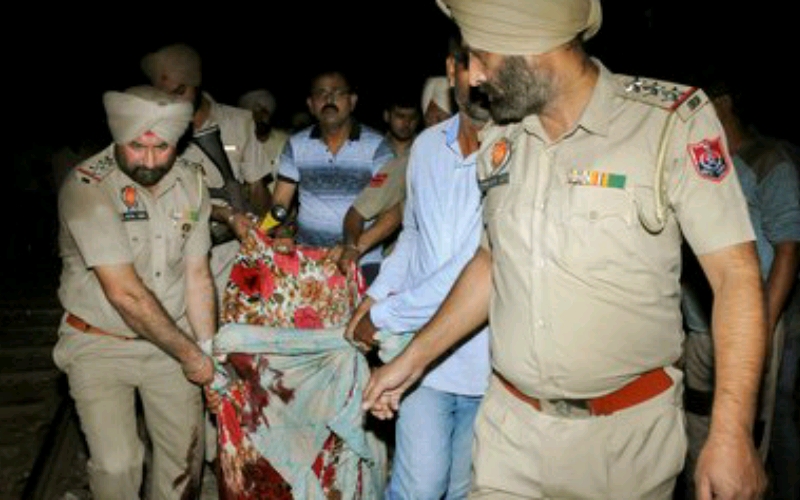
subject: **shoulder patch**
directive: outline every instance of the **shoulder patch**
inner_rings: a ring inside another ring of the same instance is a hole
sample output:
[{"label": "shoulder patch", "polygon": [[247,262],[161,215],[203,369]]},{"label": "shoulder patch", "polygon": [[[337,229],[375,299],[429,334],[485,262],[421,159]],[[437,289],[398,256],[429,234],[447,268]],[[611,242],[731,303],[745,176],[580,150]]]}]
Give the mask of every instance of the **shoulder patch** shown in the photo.
[{"label": "shoulder patch", "polygon": [[484,127],[479,134],[481,145],[478,154],[478,174],[479,178],[484,178],[505,172],[515,148],[515,143],[519,138],[523,136],[524,128],[522,121],[511,125]]},{"label": "shoulder patch", "polygon": [[701,108],[708,103],[708,99],[704,92],[698,88],[660,80],[622,75],[617,75],[620,85],[622,97],[661,108],[668,112],[676,112],[681,119],[685,121]]},{"label": "shoulder patch", "polygon": [[112,156],[108,154],[91,160],[76,167],[75,172],[79,179],[85,183],[96,183],[101,181],[115,169],[115,161]]},{"label": "shoulder patch", "polygon": [[388,174],[384,172],[378,172],[374,174],[370,180],[369,185],[370,188],[378,188],[382,187],[388,178]]},{"label": "shoulder patch", "polygon": [[731,169],[727,156],[724,152],[722,141],[720,137],[716,137],[711,139],[704,139],[700,142],[689,144],[688,148],[692,161],[697,173],[701,178],[715,182],[721,182],[727,175]]}]

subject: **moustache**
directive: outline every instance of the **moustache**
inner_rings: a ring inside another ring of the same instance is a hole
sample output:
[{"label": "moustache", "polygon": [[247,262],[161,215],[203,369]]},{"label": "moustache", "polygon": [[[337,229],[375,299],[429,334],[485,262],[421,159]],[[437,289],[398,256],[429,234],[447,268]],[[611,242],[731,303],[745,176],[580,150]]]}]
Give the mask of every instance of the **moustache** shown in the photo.
[{"label": "moustache", "polygon": [[470,87],[469,92],[469,101],[474,104],[482,108],[488,109],[490,104],[490,100],[489,96],[486,91],[483,87]]},{"label": "moustache", "polygon": [[323,106],[321,110],[322,111],[324,112],[325,110],[330,109],[336,112],[340,111],[339,110],[338,107],[334,104],[327,104]]},{"label": "moustache", "polygon": [[495,100],[503,97],[503,93],[499,89],[493,85],[487,82],[483,82],[477,87],[481,93],[483,93],[489,101]]}]

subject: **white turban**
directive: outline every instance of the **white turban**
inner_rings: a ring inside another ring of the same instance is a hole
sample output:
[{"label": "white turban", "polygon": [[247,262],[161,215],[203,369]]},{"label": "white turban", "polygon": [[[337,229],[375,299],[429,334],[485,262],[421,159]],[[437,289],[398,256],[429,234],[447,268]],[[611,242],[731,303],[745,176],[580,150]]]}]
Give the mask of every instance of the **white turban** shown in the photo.
[{"label": "white turban", "polygon": [[436,0],[442,10],[456,22],[466,43],[472,48],[505,55],[543,54],[574,39],[577,35],[582,33],[583,40],[587,40],[596,34],[600,27],[602,19],[600,0]]},{"label": "white turban", "polygon": [[139,86],[128,89],[124,92],[108,91],[103,96],[104,105],[111,134],[116,144],[127,144],[146,133],[151,132],[170,144],[175,145],[182,135],[186,132],[193,115],[193,109],[190,103],[179,100],[168,94],[153,87],[147,86]]},{"label": "white turban", "polygon": [[253,111],[260,107],[267,110],[270,114],[274,114],[276,103],[275,99],[269,91],[265,89],[258,89],[245,93],[239,98],[238,105],[239,107]]},{"label": "white turban", "polygon": [[429,77],[424,83],[422,95],[422,110],[423,114],[427,110],[428,106],[431,101],[435,102],[440,108],[450,114],[452,114],[452,109],[450,93],[450,86],[447,78],[443,76],[437,77]]},{"label": "white turban", "polygon": [[148,77],[153,85],[157,85],[166,78],[185,85],[197,87],[201,84],[201,59],[198,53],[191,47],[185,44],[174,44],[162,48],[155,52],[145,55],[141,61],[141,68]]}]

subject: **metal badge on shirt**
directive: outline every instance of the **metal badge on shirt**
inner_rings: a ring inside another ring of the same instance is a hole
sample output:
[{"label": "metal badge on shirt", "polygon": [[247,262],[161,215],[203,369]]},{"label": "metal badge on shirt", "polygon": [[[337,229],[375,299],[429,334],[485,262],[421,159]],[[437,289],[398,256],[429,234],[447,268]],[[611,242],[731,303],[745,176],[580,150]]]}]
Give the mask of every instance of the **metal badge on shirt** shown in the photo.
[{"label": "metal badge on shirt", "polygon": [[171,216],[175,225],[180,227],[183,237],[188,236],[194,224],[198,222],[199,218],[199,212],[195,210],[187,210],[189,209],[181,211],[177,210],[173,212]]},{"label": "metal badge on shirt", "polygon": [[496,186],[509,183],[509,174],[506,168],[509,162],[512,152],[511,143],[507,138],[503,137],[498,140],[492,145],[490,157],[490,163],[492,170],[490,176],[479,181],[479,185],[481,192],[485,195],[488,190]]},{"label": "metal badge on shirt", "polygon": [[121,199],[126,209],[121,215],[122,221],[136,221],[149,219],[148,213],[141,205],[139,201],[136,188],[132,185],[127,185],[120,190]]}]

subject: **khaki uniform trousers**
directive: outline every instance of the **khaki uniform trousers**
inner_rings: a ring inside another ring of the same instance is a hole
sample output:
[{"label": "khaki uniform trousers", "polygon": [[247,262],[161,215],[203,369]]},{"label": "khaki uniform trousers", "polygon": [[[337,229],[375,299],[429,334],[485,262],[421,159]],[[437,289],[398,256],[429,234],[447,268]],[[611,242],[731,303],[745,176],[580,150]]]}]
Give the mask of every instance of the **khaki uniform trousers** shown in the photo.
[{"label": "khaki uniform trousers", "polygon": [[67,376],[70,390],[89,449],[88,474],[94,500],[132,500],[140,498],[145,448],[137,430],[136,391],[140,394],[148,435],[152,444],[152,470],[148,472],[147,497],[152,500],[184,498],[185,491],[199,491],[203,446],[203,402],[200,388],[187,381],[178,363],[150,342],[143,340],[124,340],[108,336],[80,332],[62,322],[59,339],[53,353],[55,363]]},{"label": "khaki uniform trousers", "polygon": [[669,389],[647,401],[608,416],[562,415],[537,410],[515,397],[493,376],[476,419],[475,438],[473,445],[473,483],[469,499],[605,499],[612,500],[635,499],[671,499],[676,480],[684,464],[686,442],[682,400],[682,375],[677,369],[667,369],[675,382]]}]

